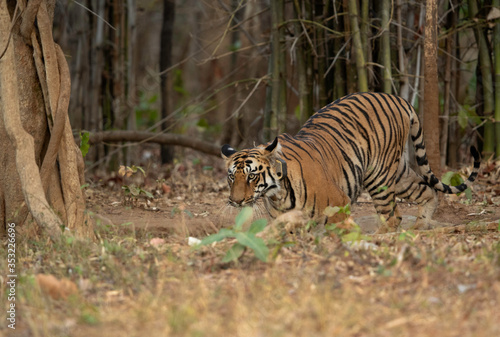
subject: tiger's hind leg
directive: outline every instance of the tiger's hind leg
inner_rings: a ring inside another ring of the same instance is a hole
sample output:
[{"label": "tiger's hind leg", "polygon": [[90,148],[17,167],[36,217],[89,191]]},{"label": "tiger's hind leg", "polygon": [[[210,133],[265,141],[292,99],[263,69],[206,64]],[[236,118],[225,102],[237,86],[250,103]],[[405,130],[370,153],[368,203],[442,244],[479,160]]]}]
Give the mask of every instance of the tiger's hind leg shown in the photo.
[{"label": "tiger's hind leg", "polygon": [[438,205],[438,197],[436,191],[425,183],[424,179],[409,167],[405,161],[401,161],[402,164],[399,169],[398,178],[396,181],[396,196],[398,197],[418,204],[418,214],[416,222],[412,227],[412,229],[428,229],[439,226],[444,225],[431,219]]},{"label": "tiger's hind leg", "polygon": [[389,172],[395,172],[391,175],[390,173],[384,178],[380,180],[377,179],[372,182],[365,183],[365,188],[371,196],[375,208],[381,220],[376,234],[380,234],[397,231],[401,222],[401,217],[398,210],[395,198],[396,194],[396,186],[395,182],[397,175],[397,162],[392,169],[389,169]]}]

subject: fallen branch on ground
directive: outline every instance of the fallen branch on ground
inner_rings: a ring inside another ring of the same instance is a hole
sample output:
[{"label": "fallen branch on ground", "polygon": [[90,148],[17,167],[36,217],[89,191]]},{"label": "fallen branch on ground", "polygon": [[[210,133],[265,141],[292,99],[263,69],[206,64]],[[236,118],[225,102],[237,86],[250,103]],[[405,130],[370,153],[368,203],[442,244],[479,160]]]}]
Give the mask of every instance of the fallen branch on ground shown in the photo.
[{"label": "fallen branch on ground", "polygon": [[102,142],[149,142],[161,144],[181,146],[190,148],[208,154],[216,156],[220,156],[220,147],[209,142],[182,135],[165,133],[167,134],[156,133],[141,131],[132,131],[121,130],[117,131],[107,131],[91,133],[89,139],[89,144],[96,144]]}]

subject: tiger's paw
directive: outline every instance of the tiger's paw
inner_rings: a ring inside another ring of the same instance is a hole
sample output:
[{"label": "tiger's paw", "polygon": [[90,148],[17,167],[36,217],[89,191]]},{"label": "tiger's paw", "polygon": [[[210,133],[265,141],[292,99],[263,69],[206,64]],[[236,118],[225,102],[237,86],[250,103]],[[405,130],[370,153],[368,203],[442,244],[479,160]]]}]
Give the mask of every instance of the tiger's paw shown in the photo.
[{"label": "tiger's paw", "polygon": [[393,226],[395,227],[390,226],[386,223],[383,224],[382,223],[374,234],[382,234],[398,232],[399,230],[399,226]]},{"label": "tiger's paw", "polygon": [[383,216],[379,215],[380,220],[379,222],[379,226],[377,230],[374,234],[381,234],[397,232],[399,231],[401,222],[401,218],[399,217],[390,217],[387,221]]}]

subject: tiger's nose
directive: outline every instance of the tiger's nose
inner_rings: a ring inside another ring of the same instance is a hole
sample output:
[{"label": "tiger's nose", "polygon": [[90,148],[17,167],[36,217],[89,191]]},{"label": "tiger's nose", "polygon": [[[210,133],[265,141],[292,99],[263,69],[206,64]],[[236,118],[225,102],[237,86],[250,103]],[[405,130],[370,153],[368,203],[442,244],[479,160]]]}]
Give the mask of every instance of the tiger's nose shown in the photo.
[{"label": "tiger's nose", "polygon": [[235,199],[231,197],[229,197],[229,201],[231,205],[236,206],[242,206],[244,201],[243,197],[242,199]]}]

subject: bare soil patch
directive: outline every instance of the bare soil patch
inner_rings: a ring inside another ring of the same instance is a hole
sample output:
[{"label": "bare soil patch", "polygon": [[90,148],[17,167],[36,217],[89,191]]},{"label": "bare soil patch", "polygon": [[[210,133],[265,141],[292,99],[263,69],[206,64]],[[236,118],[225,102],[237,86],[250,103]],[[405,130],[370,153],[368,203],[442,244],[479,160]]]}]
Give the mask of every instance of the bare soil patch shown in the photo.
[{"label": "bare soil patch", "polygon": [[[221,263],[221,259],[233,242],[225,241],[213,246],[194,249],[187,244],[189,235],[200,238],[233,224],[237,210],[225,206],[228,191],[223,171],[214,165],[189,162],[155,172],[148,169],[146,178],[91,177],[87,193],[89,207],[99,218],[94,243],[66,238],[54,246],[45,240],[27,240],[19,237],[18,265],[22,266],[17,287],[17,330],[2,329],[3,335],[16,336],[373,336],[500,336],[500,323],[497,310],[500,303],[500,275],[499,186],[497,178],[483,175],[474,187],[473,200],[466,203],[465,196],[444,198],[434,219],[456,225],[452,231],[413,231],[371,236],[375,227],[374,208],[367,197],[352,207],[352,216],[360,226],[364,236],[354,245],[338,233],[315,234],[300,228],[292,234],[282,231],[267,242],[271,252],[269,262],[261,262],[248,251],[235,263]],[[121,186],[135,184],[156,196],[153,201],[126,198]],[[404,228],[413,222],[417,210],[415,205],[400,203],[400,211],[404,216]],[[54,299],[60,283],[78,292]],[[54,280],[50,292],[38,283],[39,279]],[[2,282],[2,304],[7,290]],[[6,270],[5,261],[0,261],[0,270]],[[39,273],[55,277],[39,277]]]}]

